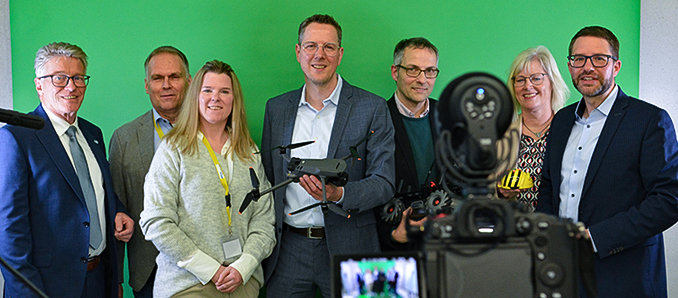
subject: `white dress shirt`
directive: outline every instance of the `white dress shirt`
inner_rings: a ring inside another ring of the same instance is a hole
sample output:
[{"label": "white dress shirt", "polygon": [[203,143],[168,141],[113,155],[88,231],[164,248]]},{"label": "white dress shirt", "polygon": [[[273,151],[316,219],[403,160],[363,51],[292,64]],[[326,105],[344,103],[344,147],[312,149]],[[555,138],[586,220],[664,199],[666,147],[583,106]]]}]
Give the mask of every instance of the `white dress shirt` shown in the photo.
[{"label": "white dress shirt", "polygon": [[[95,249],[88,245],[90,257],[97,256],[101,254],[106,247],[106,232],[105,201],[105,194],[103,186],[103,178],[101,170],[94,155],[78,125],[78,117],[72,125],[76,127],[76,137],[84,153],[88,166],[96,197],[98,211],[102,237],[102,244]],[[63,119],[57,116],[47,109],[45,111],[49,118],[75,170],[75,166],[71,152],[69,142],[71,138],[65,133],[71,125]],[[94,140],[100,142],[103,140]]]}]

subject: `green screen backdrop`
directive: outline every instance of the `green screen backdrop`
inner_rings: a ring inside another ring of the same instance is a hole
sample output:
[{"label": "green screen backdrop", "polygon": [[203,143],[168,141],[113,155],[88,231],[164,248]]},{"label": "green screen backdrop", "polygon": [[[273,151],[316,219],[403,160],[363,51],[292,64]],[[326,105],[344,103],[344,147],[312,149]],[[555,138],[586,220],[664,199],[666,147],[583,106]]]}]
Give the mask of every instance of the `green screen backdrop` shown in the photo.
[{"label": "green screen backdrop", "polygon": [[[23,112],[32,111],[40,103],[35,92],[33,62],[36,51],[49,42],[63,41],[79,45],[89,56],[88,74],[92,76],[83,105],[78,114],[101,127],[107,144],[114,130],[150,109],[150,102],[144,88],[144,60],[153,49],[162,45],[174,45],[188,56],[192,75],[208,60],[219,59],[232,65],[243,86],[250,128],[255,142],[260,143],[265,103],[267,99],[303,85],[303,75],[296,60],[294,50],[299,22],[312,14],[325,13],[334,16],[343,28],[344,57],[338,71],[348,82],[389,99],[396,87],[390,75],[394,45],[401,39],[419,36],[427,38],[440,49],[439,74],[432,97],[437,98],[447,84],[458,75],[473,71],[486,71],[505,81],[511,61],[521,50],[539,45],[548,47],[556,58],[561,72],[571,89],[572,95],[568,103],[578,100],[580,96],[572,86],[566,63],[567,49],[571,37],[581,28],[588,25],[600,25],[611,29],[621,42],[620,58],[623,64],[617,81],[627,94],[638,95],[640,0],[599,1],[578,1],[566,0],[532,1],[479,0],[473,1],[446,0],[426,1],[375,0],[369,1],[277,1],[273,0],[243,1],[218,0],[202,1],[154,0],[82,1],[10,0],[10,12],[14,109]],[[130,289],[126,286],[126,296],[130,297]]]}]

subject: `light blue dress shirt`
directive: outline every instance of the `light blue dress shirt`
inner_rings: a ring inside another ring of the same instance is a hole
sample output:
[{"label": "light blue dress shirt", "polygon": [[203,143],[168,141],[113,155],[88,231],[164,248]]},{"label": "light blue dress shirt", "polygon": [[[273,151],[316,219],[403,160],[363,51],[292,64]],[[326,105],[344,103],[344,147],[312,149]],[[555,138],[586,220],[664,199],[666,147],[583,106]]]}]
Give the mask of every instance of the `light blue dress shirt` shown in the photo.
[{"label": "light blue dress shirt", "polygon": [[[315,143],[291,150],[290,157],[317,159],[327,158],[330,139],[342,87],[343,81],[341,77],[337,73],[338,79],[337,85],[329,97],[323,101],[323,108],[319,111],[312,107],[306,100],[305,96],[306,86],[304,85],[301,94],[301,99],[298,108],[291,143],[296,143],[308,141],[315,141]],[[286,191],[286,196],[284,204],[284,214],[288,214],[302,208],[319,202],[310,195],[297,183],[292,183],[287,186]],[[313,227],[324,227],[324,219],[321,207],[317,207],[291,216],[286,216],[284,220],[288,225],[300,228]]]},{"label": "light blue dress shirt", "polygon": [[603,102],[597,108],[590,112],[588,118],[583,118],[583,113],[586,107],[583,100],[579,102],[575,113],[575,123],[572,128],[564,153],[562,162],[560,196],[561,202],[559,208],[559,215],[563,218],[571,218],[574,222],[578,222],[579,207],[585,179],[590,162],[604,125],[617,96],[619,89],[616,85],[613,90]]},{"label": "light blue dress shirt", "polygon": [[[169,120],[163,118],[155,109],[156,108],[152,108],[153,114],[153,118],[156,123],[163,133],[165,136],[171,130],[173,126],[172,125],[169,121]],[[153,129],[154,135],[154,148],[157,152],[158,145],[160,141],[160,137],[155,129],[155,125]]]}]

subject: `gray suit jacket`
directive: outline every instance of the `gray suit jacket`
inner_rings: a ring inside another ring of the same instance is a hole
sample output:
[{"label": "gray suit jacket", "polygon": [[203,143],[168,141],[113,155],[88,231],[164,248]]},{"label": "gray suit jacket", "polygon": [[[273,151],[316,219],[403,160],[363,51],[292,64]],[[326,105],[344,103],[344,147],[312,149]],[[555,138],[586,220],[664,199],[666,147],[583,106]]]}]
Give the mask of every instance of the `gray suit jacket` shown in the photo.
[{"label": "gray suit jacket", "polygon": [[[140,214],[143,209],[144,195],[143,189],[145,178],[154,155],[154,135],[153,114],[152,110],[127,123],[115,130],[110,142],[109,159],[114,190],[120,200],[127,209],[130,216],[135,222],[135,230],[131,239],[127,244],[129,271],[129,284],[135,291],[139,291],[146,283],[155,265],[155,261],[158,251],[151,242],[145,240],[139,224]],[[119,276],[121,283],[123,279],[123,268],[125,243],[118,241],[118,254]]]},{"label": "gray suit jacket", "polygon": [[[344,188],[344,199],[342,208],[350,212],[351,217],[346,219],[330,211],[324,218],[329,255],[357,253],[372,253],[380,251],[374,214],[371,209],[388,201],[393,195],[395,190],[394,183],[394,129],[386,103],[384,99],[359,88],[352,86],[344,80],[337,109],[328,150],[328,158],[343,158],[349,154],[349,147],[354,145],[374,130],[373,136],[357,148],[362,160],[348,166],[349,182]],[[290,144],[302,89],[298,89],[268,100],[266,107],[262,140],[262,150]],[[284,214],[285,187],[274,192],[276,217],[276,246],[272,254],[264,263],[265,279],[269,279],[275,267],[279,255]],[[262,160],[268,178],[274,185],[286,181],[287,163],[276,149],[262,154]]]}]

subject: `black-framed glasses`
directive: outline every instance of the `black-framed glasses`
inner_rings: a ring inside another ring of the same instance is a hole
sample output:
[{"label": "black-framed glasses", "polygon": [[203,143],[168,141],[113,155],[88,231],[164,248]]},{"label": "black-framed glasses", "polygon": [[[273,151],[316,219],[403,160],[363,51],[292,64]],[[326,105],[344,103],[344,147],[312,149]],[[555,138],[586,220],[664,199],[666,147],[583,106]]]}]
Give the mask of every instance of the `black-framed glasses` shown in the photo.
[{"label": "black-framed glasses", "polygon": [[47,75],[40,77],[37,79],[43,79],[48,77],[52,79],[51,80],[54,87],[66,87],[71,79],[76,87],[86,87],[88,84],[90,76],[84,75],[86,76],[78,75],[74,76],[60,75]]},{"label": "black-framed glasses", "polygon": [[569,61],[570,66],[574,68],[580,68],[585,65],[587,60],[590,60],[593,66],[597,68],[601,68],[607,66],[610,58],[615,59],[613,60],[618,60],[618,58],[614,56],[602,54],[597,54],[589,56],[581,55],[571,55],[567,57]]},{"label": "black-framed glasses", "polygon": [[532,74],[528,77],[521,76],[517,76],[513,78],[515,88],[516,87],[523,87],[526,83],[528,79],[534,86],[536,86],[540,85],[544,82],[546,73],[534,73],[536,74]]},{"label": "black-framed glasses", "polygon": [[395,66],[404,69],[407,76],[415,78],[418,77],[423,72],[426,78],[432,79],[437,77],[440,71],[439,69],[435,68],[431,68],[423,69],[423,70],[417,67],[406,67],[399,64]]},{"label": "black-framed glasses", "polygon": [[340,47],[337,44],[333,43],[318,44],[315,42],[306,42],[302,44],[301,43],[301,47],[306,54],[308,55],[312,55],[316,54],[319,48],[323,48],[324,54],[330,57],[333,57],[337,55]]}]

